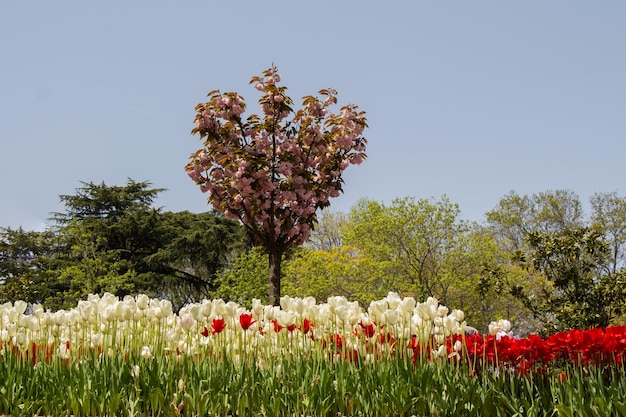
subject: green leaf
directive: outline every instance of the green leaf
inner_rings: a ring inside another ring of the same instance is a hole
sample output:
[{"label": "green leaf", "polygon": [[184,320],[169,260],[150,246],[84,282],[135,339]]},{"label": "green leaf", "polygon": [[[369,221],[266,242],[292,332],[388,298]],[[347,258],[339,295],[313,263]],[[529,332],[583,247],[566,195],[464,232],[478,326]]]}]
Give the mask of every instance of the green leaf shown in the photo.
[{"label": "green leaf", "polygon": [[565,406],[561,404],[555,404],[555,409],[558,413],[559,416],[573,417],[574,415],[572,411],[568,408]]},{"label": "green leaf", "polygon": [[613,405],[622,417],[626,417],[626,405],[623,403],[616,400],[612,400],[612,403]]}]

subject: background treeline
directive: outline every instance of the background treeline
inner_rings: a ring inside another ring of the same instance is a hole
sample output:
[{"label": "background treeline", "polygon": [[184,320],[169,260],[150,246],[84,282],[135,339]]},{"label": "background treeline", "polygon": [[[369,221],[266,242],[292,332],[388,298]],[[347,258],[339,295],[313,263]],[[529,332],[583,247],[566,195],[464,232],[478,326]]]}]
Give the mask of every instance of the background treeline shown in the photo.
[{"label": "background treeline", "polygon": [[[370,301],[380,299],[390,291],[424,300],[431,295],[447,306],[464,310],[468,323],[484,331],[491,320],[508,318],[518,334],[623,324],[626,305],[626,200],[615,193],[597,193],[590,199],[591,213],[585,217],[579,197],[571,191],[555,190],[523,197],[513,192],[503,197],[482,223],[461,220],[459,207],[444,196],[438,199],[400,198],[388,205],[368,199],[359,200],[348,213],[324,211],[319,214],[319,224],[306,245],[291,251],[283,262],[283,294],[290,296],[312,296],[321,301],[338,294],[368,306]],[[142,293],[171,300],[175,307],[205,298],[222,298],[250,306],[253,298],[268,302],[267,257],[252,246],[244,227],[215,213],[166,212],[152,204],[162,190],[129,179],[123,187],[83,182],[74,195],[59,196],[66,210],[52,215],[48,229],[40,232],[0,228],[0,303],[21,299],[53,310],[72,306],[91,293],[110,292],[119,296]]]}]

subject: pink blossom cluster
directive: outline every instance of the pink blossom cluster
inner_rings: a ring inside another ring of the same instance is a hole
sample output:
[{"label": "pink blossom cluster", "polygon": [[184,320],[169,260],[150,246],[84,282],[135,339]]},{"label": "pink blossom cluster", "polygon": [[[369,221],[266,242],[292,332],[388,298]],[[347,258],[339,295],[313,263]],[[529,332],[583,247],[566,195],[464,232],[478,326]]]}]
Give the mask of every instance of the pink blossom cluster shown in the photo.
[{"label": "pink blossom cluster", "polygon": [[263,72],[263,76],[252,78],[251,82],[262,95],[259,101],[263,116],[253,114],[244,120],[242,115],[246,108],[245,100],[235,92],[223,93],[216,90],[209,93],[209,102],[198,104],[193,133],[199,134],[204,146],[192,155],[186,167],[188,174],[208,196],[208,202],[229,218],[241,220],[263,245],[287,247],[302,244],[308,237],[316,221],[316,211],[330,205],[329,199],[340,195],[343,183],[342,173],[351,164],[360,164],[366,157],[365,151],[367,140],[362,136],[366,125],[365,114],[354,105],[346,105],[337,113],[330,112],[330,107],[337,104],[336,91],[329,89],[319,91],[322,98],[307,96],[303,98],[302,108],[296,111],[292,109],[293,101],[286,94],[286,87],[277,85],[281,78],[275,66]]}]

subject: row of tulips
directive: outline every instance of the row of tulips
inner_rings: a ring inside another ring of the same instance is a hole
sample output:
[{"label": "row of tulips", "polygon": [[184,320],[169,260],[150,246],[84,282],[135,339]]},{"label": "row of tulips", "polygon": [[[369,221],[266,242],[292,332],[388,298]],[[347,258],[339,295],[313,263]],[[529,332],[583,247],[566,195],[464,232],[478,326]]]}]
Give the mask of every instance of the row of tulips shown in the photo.
[{"label": "row of tulips", "polygon": [[146,360],[159,353],[197,357],[219,354],[238,358],[243,356],[267,359],[281,355],[308,355],[321,354],[333,358],[344,358],[353,361],[371,361],[392,355],[410,356],[413,361],[424,359],[444,362],[467,361],[474,370],[483,365],[497,365],[525,373],[533,369],[541,370],[548,365],[567,361],[576,365],[622,363],[626,350],[626,327],[569,331],[542,338],[533,334],[523,339],[509,335],[510,323],[505,320],[491,323],[489,335],[466,335],[463,311],[450,310],[432,297],[422,303],[390,293],[384,299],[372,302],[366,310],[342,297],[330,297],[326,303],[317,304],[315,299],[283,297],[280,306],[266,306],[255,300],[251,309],[246,309],[233,302],[214,300],[185,306],[177,313],[173,312],[171,303],[142,295],[120,299],[110,294],[92,295],[69,311],[46,312],[38,305],[29,307],[22,301],[0,305],[0,351],[2,355],[16,354],[35,363],[42,359],[49,361],[57,357],[66,361],[92,351],[99,355],[115,353],[129,354],[138,353]]},{"label": "row of tulips", "polygon": [[150,299],[144,295],[120,299],[109,294],[90,296],[70,310],[52,312],[18,301],[0,306],[0,415],[22,416],[45,415],[105,416],[313,416],[362,415],[398,416],[427,415],[493,416],[626,415],[626,382],[623,360],[626,343],[625,327],[564,332],[545,338],[534,336],[519,339],[510,334],[511,324],[505,320],[491,323],[488,335],[468,334],[463,312],[440,305],[433,297],[422,303],[392,293],[365,309],[339,296],[320,304],[311,298],[282,298],[280,307],[262,305],[256,300],[249,310],[233,302],[214,300],[188,305],[175,314],[169,301]]},{"label": "row of tulips", "polygon": [[169,354],[193,356],[219,352],[235,356],[252,354],[270,357],[287,353],[292,355],[311,354],[317,346],[329,347],[329,351],[348,352],[372,359],[376,356],[395,352],[396,341],[408,341],[416,338],[437,353],[448,337],[463,334],[464,313],[456,309],[451,312],[432,297],[423,303],[391,293],[385,299],[373,302],[366,311],[356,303],[341,297],[330,297],[326,303],[319,304],[312,298],[282,298],[280,307],[264,305],[255,300],[251,309],[245,309],[236,303],[213,300],[185,306],[177,313],[173,312],[171,303],[166,300],[150,299],[144,295],[120,299],[110,294],[91,295],[71,310],[45,311],[38,304],[28,308],[25,302],[6,303],[0,307],[0,342],[6,349],[26,355],[34,351],[45,352],[45,357],[68,359],[92,350],[100,353],[139,352],[145,358],[151,358],[157,351]]}]

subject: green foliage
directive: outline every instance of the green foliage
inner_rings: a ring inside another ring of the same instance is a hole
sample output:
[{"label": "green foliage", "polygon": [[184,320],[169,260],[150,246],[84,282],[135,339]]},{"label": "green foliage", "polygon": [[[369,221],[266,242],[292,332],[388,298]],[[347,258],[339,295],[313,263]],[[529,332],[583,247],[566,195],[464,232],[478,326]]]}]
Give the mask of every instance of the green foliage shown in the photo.
[{"label": "green foliage", "polygon": [[40,302],[54,289],[54,285],[44,285],[50,283],[52,274],[49,270],[55,263],[55,258],[59,250],[59,244],[57,236],[50,230],[42,232],[25,231],[21,228],[16,230],[3,227],[0,231],[0,302],[14,301],[19,299],[33,303]]},{"label": "green foliage", "polygon": [[530,249],[529,258],[523,262],[530,274],[543,274],[548,282],[541,290],[541,296],[529,296],[522,287],[517,289],[517,294],[536,314],[545,315],[555,320],[548,321],[548,331],[566,330],[572,328],[580,328],[607,327],[622,312],[626,297],[623,288],[624,273],[601,274],[601,268],[608,255],[608,248],[604,240],[602,231],[596,228],[586,228],[568,229],[559,233],[545,233],[535,232],[528,234],[527,240]]},{"label": "green foliage", "polygon": [[605,242],[608,244],[609,254],[605,268],[606,273],[612,274],[625,266],[626,258],[626,254],[625,250],[626,244],[626,199],[620,197],[614,192],[610,193],[597,193],[592,196],[590,200],[593,211],[591,217],[592,224],[596,227],[601,228],[604,232]]},{"label": "green foliage", "polygon": [[348,215],[343,212],[335,212],[327,210],[322,211],[318,217],[318,221],[305,244],[306,247],[316,250],[323,250],[330,251],[343,245],[343,238],[342,231],[348,223]]},{"label": "green foliage", "polygon": [[304,248],[298,250],[285,266],[283,290],[285,294],[294,297],[303,297],[312,296],[321,301],[325,301],[332,296],[344,296],[353,301],[357,301],[363,306],[367,306],[371,301],[383,298],[389,291],[390,285],[385,279],[384,272],[386,268],[385,263],[374,260],[368,254],[358,251],[356,247],[342,246],[327,251],[323,250],[312,250]]},{"label": "green foliage", "polygon": [[234,260],[230,267],[221,271],[217,274],[215,297],[223,299],[227,301],[235,301],[241,305],[250,307],[253,299],[258,299],[264,303],[268,303],[268,284],[267,280],[268,256],[259,249],[254,249],[250,251],[242,254]]},{"label": "green foliage", "polygon": [[350,212],[350,225],[347,229],[345,238],[346,242],[366,251],[377,260],[389,262],[390,268],[388,272],[400,292],[407,293],[421,299],[430,296],[435,296],[445,303],[445,297],[451,284],[444,272],[447,257],[457,246],[457,238],[466,231],[466,225],[458,219],[459,211],[458,206],[449,202],[444,196],[440,201],[418,200],[407,198],[394,200],[390,207],[371,201],[361,201]]},{"label": "green foliage", "polygon": [[615,193],[598,193],[591,197],[592,212],[588,223],[584,221],[578,196],[570,191],[558,190],[526,196],[520,196],[513,192],[501,199],[497,207],[486,214],[488,228],[506,255],[500,262],[500,268],[511,271],[521,267],[523,272],[522,279],[504,281],[512,294],[523,302],[534,314],[534,318],[542,322],[545,331],[554,331],[561,328],[599,326],[621,322],[619,316],[624,309],[624,298],[622,286],[626,238],[626,201]]},{"label": "green foliage", "polygon": [[523,306],[504,290],[506,282],[517,279],[510,269],[499,267],[506,256],[489,231],[459,219],[460,209],[444,196],[439,201],[407,198],[394,200],[390,206],[369,200],[361,200],[352,209],[344,229],[344,244],[351,245],[375,267],[372,271],[378,276],[367,278],[374,286],[363,285],[364,292],[371,291],[375,294],[392,291],[421,300],[433,295],[441,302],[454,308],[462,308],[468,313],[467,320],[473,326],[484,329],[496,317],[522,316]]},{"label": "green foliage", "polygon": [[483,332],[487,332],[489,323],[497,319],[504,318],[517,322],[516,331],[525,333],[527,329],[523,328],[529,319],[528,314],[522,303],[509,293],[508,288],[523,279],[520,269],[502,263],[502,259],[506,257],[506,253],[499,247],[492,234],[484,228],[474,224],[467,232],[457,236],[457,246],[451,249],[442,268],[442,272],[451,283],[444,298],[449,306],[460,309],[465,312],[466,321]]},{"label": "green foliage", "polygon": [[89,355],[69,365],[62,363],[42,363],[34,368],[28,361],[9,359],[0,362],[0,414],[18,417],[37,415],[60,416],[64,415],[85,416],[117,415],[124,416],[325,416],[451,416],[626,416],[626,375],[623,368],[605,369],[569,366],[555,372],[522,376],[512,372],[501,373],[486,371],[477,377],[461,366],[437,364],[424,361],[413,364],[409,359],[396,357],[369,363],[351,363],[344,361],[330,361],[322,357],[278,356],[271,362],[258,363],[245,357],[235,362],[227,358],[205,357],[200,360],[187,356],[176,359],[161,354],[150,360],[136,356],[125,357],[121,355]]},{"label": "green foliage", "polygon": [[19,299],[57,309],[72,305],[90,293],[110,293],[120,296],[139,292],[172,300],[176,309],[189,302],[212,297],[217,272],[232,261],[237,255],[249,248],[249,240],[242,226],[215,213],[192,214],[188,212],[172,213],[153,208],[151,202],[162,189],[151,189],[149,183],[129,180],[125,186],[85,183],[72,195],[60,196],[67,210],[53,215],[55,226],[44,232],[26,232],[22,230],[0,229],[0,301],[11,301]]},{"label": "green foliage", "polygon": [[581,202],[576,194],[567,190],[557,190],[538,193],[531,196],[521,196],[513,191],[501,199],[496,208],[486,213],[487,224],[497,238],[499,243],[509,251],[514,252],[524,247],[527,234],[534,232],[559,232],[572,227],[578,227],[583,226]]},{"label": "green foliage", "polygon": [[245,229],[236,222],[227,219],[217,212],[210,212],[195,214],[188,212],[173,213],[165,212],[160,215],[159,230],[161,243],[158,250],[143,259],[150,270],[159,273],[159,294],[174,301],[178,306],[205,298],[213,298],[218,287],[216,280],[218,272],[231,264],[236,257],[250,248],[250,241],[247,236]]}]

